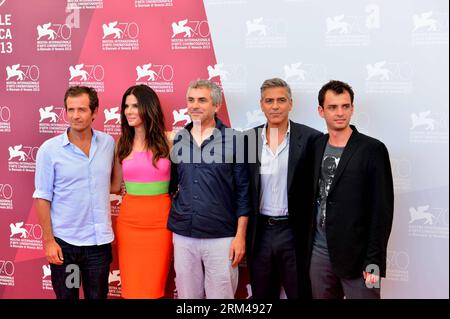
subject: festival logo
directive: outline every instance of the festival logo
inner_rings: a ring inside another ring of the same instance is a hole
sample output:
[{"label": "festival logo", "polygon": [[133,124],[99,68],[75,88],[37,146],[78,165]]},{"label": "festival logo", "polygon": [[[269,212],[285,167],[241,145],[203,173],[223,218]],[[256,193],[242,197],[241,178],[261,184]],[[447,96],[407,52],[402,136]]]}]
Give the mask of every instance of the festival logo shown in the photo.
[{"label": "festival logo", "polygon": [[8,155],[9,153],[8,162],[8,168],[10,172],[27,172],[34,173],[35,169],[36,156],[38,151],[39,147],[31,146],[27,146],[22,144],[13,145],[8,147]]},{"label": "festival logo", "polygon": [[173,79],[175,74],[173,66],[169,64],[157,63],[152,63],[150,62],[145,64],[136,66],[136,85],[144,84],[150,86],[155,92],[160,93],[174,93],[174,86]]},{"label": "festival logo", "polygon": [[39,133],[48,134],[60,134],[66,131],[68,125],[68,121],[66,117],[66,112],[64,106],[59,106],[50,105],[44,106],[38,108],[39,114]]},{"label": "festival logo", "polygon": [[325,17],[325,42],[326,46],[366,46],[370,45],[371,39],[371,33],[380,29],[380,7],[374,4],[370,4],[365,7],[365,15],[356,11],[356,14],[346,13],[341,13],[333,16]]},{"label": "festival logo", "polygon": [[39,92],[40,88],[39,83],[40,71],[39,67],[35,65],[23,64],[18,63],[16,64],[6,66],[6,91],[13,92]]},{"label": "festival logo", "polygon": [[130,51],[139,50],[139,40],[138,38],[140,31],[139,25],[135,22],[127,22],[111,21],[113,22],[103,23],[102,26],[103,33],[102,42],[102,49],[105,51],[118,51],[116,50]]},{"label": "festival logo", "polygon": [[183,19],[178,21],[172,22],[171,27],[172,30],[171,43],[172,50],[194,50],[211,49],[211,45],[210,32],[208,21],[204,20],[200,21],[196,20]]},{"label": "festival logo", "polygon": [[69,82],[69,86],[86,86],[94,88],[98,92],[104,92],[104,85],[105,71],[103,65],[93,64],[88,64],[80,63],[78,64],[69,66],[69,75],[70,73]]},{"label": "festival logo", "polygon": [[26,224],[22,221],[18,222],[12,223],[9,224],[10,232],[10,237],[9,235],[10,243],[10,248],[19,248],[35,250],[41,250],[43,246],[42,241],[43,236],[43,232],[42,227],[38,224]]},{"label": "festival logo", "polygon": [[43,24],[36,27],[37,33],[37,51],[71,51],[71,40],[72,30],[70,26],[66,24],[48,22]]},{"label": "festival logo", "polygon": [[245,22],[246,28],[246,48],[287,48],[287,21],[283,19],[277,19],[271,18],[259,17],[248,20]]}]

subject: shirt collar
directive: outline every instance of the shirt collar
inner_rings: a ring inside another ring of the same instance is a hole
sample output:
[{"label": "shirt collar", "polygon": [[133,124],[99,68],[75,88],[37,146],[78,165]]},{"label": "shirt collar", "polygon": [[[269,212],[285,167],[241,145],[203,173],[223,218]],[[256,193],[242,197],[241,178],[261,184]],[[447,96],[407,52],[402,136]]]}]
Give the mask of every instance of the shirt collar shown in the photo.
[{"label": "shirt collar", "polygon": [[[216,125],[215,123],[215,128],[222,131],[222,129],[226,128],[226,127],[220,119],[216,116],[215,115],[215,119]],[[193,126],[193,122],[191,122],[185,126],[185,129],[189,131],[190,132]]]},{"label": "shirt collar", "polygon": [[[266,133],[267,127],[267,121],[264,125],[263,130],[262,128],[261,136],[264,143],[264,144],[268,144],[267,139]],[[285,139],[288,138],[289,138],[290,134],[291,122],[289,119],[288,123],[288,127],[285,135]]]},{"label": "shirt collar", "polygon": [[[214,139],[214,136],[218,134],[219,131],[224,137],[225,130],[227,127],[216,115],[215,117],[215,128],[212,133],[210,137],[204,141],[208,141]],[[182,130],[178,133],[179,139],[191,135],[191,130],[193,127],[193,121],[185,126],[184,130]]]},{"label": "shirt collar", "polygon": [[[65,131],[63,135],[62,143],[62,146],[66,146],[66,145],[70,144],[70,141],[68,137],[68,132],[70,131],[70,127],[68,127]],[[97,138],[97,134],[95,130],[91,128],[92,134],[92,141],[95,141]]]}]

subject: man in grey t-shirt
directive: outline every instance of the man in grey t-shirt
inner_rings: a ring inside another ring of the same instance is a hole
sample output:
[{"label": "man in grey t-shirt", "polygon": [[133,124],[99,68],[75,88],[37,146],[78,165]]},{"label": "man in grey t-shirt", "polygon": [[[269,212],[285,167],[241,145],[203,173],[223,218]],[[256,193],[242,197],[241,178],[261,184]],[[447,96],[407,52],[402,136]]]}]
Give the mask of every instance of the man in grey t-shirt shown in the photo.
[{"label": "man in grey t-shirt", "polygon": [[384,144],[380,141],[360,133],[350,122],[353,111],[353,90],[348,84],[338,81],[331,81],[322,87],[319,93],[319,114],[326,122],[328,133],[316,141],[315,148],[315,159],[314,178],[316,206],[313,218],[314,227],[310,239],[310,275],[313,298],[380,298],[380,283],[386,272],[386,249],[392,225],[393,213],[393,184],[388,152]]},{"label": "man in grey t-shirt", "polygon": [[324,255],[328,255],[325,230],[326,212],[326,204],[328,193],[337,169],[344,147],[336,147],[327,143],[322,160],[319,184],[319,192],[317,198],[316,232],[315,233],[313,253],[319,253]]}]

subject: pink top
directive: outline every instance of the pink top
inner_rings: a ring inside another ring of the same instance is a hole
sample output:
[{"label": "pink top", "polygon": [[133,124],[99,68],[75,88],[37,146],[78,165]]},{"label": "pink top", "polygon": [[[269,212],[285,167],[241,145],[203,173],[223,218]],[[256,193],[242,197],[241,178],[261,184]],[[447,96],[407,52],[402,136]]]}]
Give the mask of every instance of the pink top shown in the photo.
[{"label": "pink top", "polygon": [[135,151],[131,153],[132,158],[123,160],[122,164],[123,176],[123,180],[126,182],[135,182],[142,183],[155,182],[170,181],[170,171],[171,163],[169,159],[160,159],[156,164],[156,169],[152,163],[152,157],[153,155],[151,151],[139,152]]}]

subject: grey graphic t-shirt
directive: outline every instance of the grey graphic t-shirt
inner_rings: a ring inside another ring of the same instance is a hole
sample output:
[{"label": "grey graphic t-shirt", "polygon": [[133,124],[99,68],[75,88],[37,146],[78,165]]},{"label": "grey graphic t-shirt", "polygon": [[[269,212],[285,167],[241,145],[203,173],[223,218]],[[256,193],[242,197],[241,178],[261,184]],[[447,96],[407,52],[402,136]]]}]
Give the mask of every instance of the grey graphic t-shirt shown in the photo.
[{"label": "grey graphic t-shirt", "polygon": [[345,147],[336,147],[327,143],[322,160],[320,177],[319,180],[319,191],[316,200],[317,205],[316,226],[314,245],[314,251],[317,253],[328,254],[326,238],[325,223],[326,225],[326,205],[328,193],[333,180],[341,157]]}]

